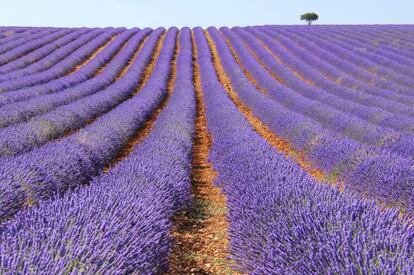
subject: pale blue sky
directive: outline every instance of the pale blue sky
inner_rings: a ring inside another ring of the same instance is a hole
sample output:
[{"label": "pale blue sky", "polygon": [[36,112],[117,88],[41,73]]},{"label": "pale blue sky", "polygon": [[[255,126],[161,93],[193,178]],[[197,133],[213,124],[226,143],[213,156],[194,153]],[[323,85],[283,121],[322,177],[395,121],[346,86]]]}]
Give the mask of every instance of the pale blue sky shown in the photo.
[{"label": "pale blue sky", "polygon": [[176,26],[201,26],[206,27],[211,25],[218,26],[238,26],[269,24],[302,24],[299,19],[300,14],[309,11],[313,11],[321,15],[318,24],[414,24],[414,0],[284,0],[257,0],[253,1],[243,0],[211,0],[207,1],[185,0],[71,0],[64,1],[53,0],[0,0],[0,25],[7,26],[80,26],[98,27],[111,26],[139,27]]}]

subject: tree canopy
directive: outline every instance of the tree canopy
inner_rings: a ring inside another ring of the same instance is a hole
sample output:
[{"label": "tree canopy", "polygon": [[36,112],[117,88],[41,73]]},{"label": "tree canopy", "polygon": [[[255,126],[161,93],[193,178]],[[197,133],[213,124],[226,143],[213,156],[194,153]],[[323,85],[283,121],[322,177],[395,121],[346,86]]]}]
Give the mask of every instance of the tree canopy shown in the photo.
[{"label": "tree canopy", "polygon": [[319,19],[319,17],[316,13],[310,12],[312,13],[306,13],[301,15],[300,18],[303,22],[304,19],[306,21],[308,25],[311,25],[313,21],[315,21]]}]

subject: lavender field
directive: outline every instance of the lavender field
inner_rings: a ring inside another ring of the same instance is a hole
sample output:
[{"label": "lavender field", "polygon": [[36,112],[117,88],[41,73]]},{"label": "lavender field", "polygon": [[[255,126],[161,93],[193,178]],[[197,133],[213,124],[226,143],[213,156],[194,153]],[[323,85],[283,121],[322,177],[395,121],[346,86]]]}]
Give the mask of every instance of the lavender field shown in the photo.
[{"label": "lavender field", "polygon": [[269,26],[247,27],[145,29],[0,27],[0,274],[390,274],[414,274],[414,51],[414,25],[345,26]]}]

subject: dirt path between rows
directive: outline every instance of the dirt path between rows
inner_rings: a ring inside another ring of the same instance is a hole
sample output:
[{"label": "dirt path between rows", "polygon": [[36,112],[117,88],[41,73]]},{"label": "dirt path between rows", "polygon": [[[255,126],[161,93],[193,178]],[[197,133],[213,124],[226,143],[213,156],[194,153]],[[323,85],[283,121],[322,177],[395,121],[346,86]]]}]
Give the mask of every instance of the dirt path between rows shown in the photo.
[{"label": "dirt path between rows", "polygon": [[237,274],[230,269],[231,264],[227,258],[228,254],[228,229],[226,199],[219,187],[215,186],[213,182],[217,175],[208,159],[208,154],[211,142],[207,127],[205,113],[205,109],[202,92],[198,65],[196,59],[196,49],[193,38],[194,81],[196,96],[196,111],[195,134],[193,148],[192,173],[192,191],[193,197],[191,205],[184,211],[178,214],[174,218],[174,224],[172,235],[175,241],[170,256],[170,269],[168,274]]}]

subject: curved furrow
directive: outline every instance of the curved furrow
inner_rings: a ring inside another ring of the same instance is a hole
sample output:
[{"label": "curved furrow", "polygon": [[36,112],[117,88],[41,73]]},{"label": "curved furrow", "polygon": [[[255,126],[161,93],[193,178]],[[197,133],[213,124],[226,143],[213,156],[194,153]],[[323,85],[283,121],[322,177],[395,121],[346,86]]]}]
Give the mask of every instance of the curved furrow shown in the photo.
[{"label": "curved furrow", "polygon": [[[82,187],[74,192],[70,191],[61,199],[44,202],[38,207],[19,213],[14,220],[4,224],[0,230],[0,251],[13,251],[16,256],[32,250],[36,251],[23,258],[20,264],[12,260],[0,259],[0,271],[16,270],[23,273],[31,270],[35,272],[47,270],[48,273],[63,272],[70,274],[79,272],[94,273],[154,274],[167,270],[167,258],[171,242],[169,234],[171,226],[171,216],[189,201],[191,162],[191,148],[194,131],[194,92],[188,80],[191,79],[191,46],[189,29],[182,29],[180,36],[180,51],[177,58],[177,82],[168,103],[153,126],[149,135],[132,151],[128,157],[105,174],[95,178],[89,187]],[[26,233],[36,228],[29,241],[18,247],[13,239],[22,234],[27,238]],[[59,259],[52,259],[49,246],[57,241],[62,244],[61,248],[56,246],[54,251],[60,251],[64,246],[64,252],[59,252]],[[31,255],[44,255],[39,262]],[[51,232],[45,240],[43,232]],[[42,245],[37,245],[39,238],[43,238]],[[64,220],[71,220],[70,224],[60,223]],[[45,212],[49,213],[47,220],[43,218]],[[111,234],[100,234],[105,231]]]},{"label": "curved furrow", "polygon": [[[104,49],[108,47],[108,45],[114,41],[120,34],[115,34],[115,35],[102,45],[96,50],[86,59],[81,63],[77,65],[71,70],[68,72],[67,72],[65,76],[70,76],[77,72],[84,67],[98,56]],[[95,75],[98,74],[97,72]]]},{"label": "curved furrow", "polygon": [[56,28],[50,27],[52,28],[41,28],[40,31],[30,35],[21,37],[20,39],[14,40],[4,44],[0,46],[0,55],[2,55],[13,49],[28,43],[33,40],[40,39],[49,35],[57,32],[63,30],[62,28]]},{"label": "curved furrow", "polygon": [[[151,113],[147,119],[136,132],[130,138],[124,145],[114,158],[103,168],[103,172],[107,173],[131,155],[131,154],[150,134],[154,126],[160,115],[166,107],[173,92],[175,85],[176,77],[176,64],[180,49],[180,34],[178,33],[176,37],[174,54],[170,62],[170,67],[168,75],[168,80],[166,86],[167,95],[161,101],[156,109]],[[151,76],[151,72],[154,70],[155,62],[154,62],[158,56],[165,37],[162,36],[154,50],[155,52],[146,70],[141,77],[141,82],[136,89],[135,94],[147,84]],[[132,61],[135,59],[131,59],[130,66],[132,66]],[[89,124],[94,123],[91,120]],[[124,74],[128,71],[126,70]]]},{"label": "curved furrow", "polygon": [[3,76],[3,74],[18,70],[26,67],[39,61],[47,59],[49,55],[53,54],[55,52],[60,48],[67,45],[76,44],[77,39],[90,32],[91,32],[91,29],[79,29],[81,30],[76,30],[67,34],[62,37],[50,42],[50,43],[44,45],[33,51],[28,54],[20,56],[8,63],[4,65],[0,66],[0,75]]},{"label": "curved furrow", "polygon": [[88,45],[87,50],[83,49],[75,52],[65,59],[61,60],[52,67],[38,73],[30,71],[28,75],[24,72],[23,77],[0,83],[0,92],[2,93],[20,89],[22,88],[31,87],[49,82],[58,78],[62,77],[75,66],[80,63],[85,59],[89,57],[99,46],[103,44],[110,39],[115,34],[121,32],[117,29],[105,32],[88,43],[86,44]]},{"label": "curved furrow", "polygon": [[[322,181],[326,181],[327,177],[324,173],[313,166],[313,164],[308,161],[303,151],[296,150],[287,142],[283,139],[279,137],[269,128],[255,116],[253,112],[243,102],[239,97],[235,90],[236,85],[235,78],[237,75],[240,79],[249,80],[249,86],[255,88],[254,82],[253,84],[247,75],[244,76],[239,73],[245,70],[241,65],[237,55],[232,57],[237,64],[240,68],[237,74],[227,76],[226,70],[228,71],[232,69],[231,65],[226,61],[230,56],[234,50],[233,46],[228,44],[224,41],[220,41],[219,32],[214,28],[209,28],[205,34],[207,43],[211,49],[214,60],[218,60],[215,66],[220,83],[225,87],[230,98],[237,107],[247,116],[246,118],[249,122],[261,136],[265,137],[268,142],[279,151],[284,153],[288,157],[293,159],[306,171],[316,179]],[[226,45],[228,49],[222,48]],[[299,111],[297,115],[302,115]]]},{"label": "curved furrow", "polygon": [[[134,66],[134,59],[138,58],[141,48],[133,56],[119,74],[118,77],[122,77],[121,81],[114,83],[114,86],[119,85],[125,90],[121,92],[114,92],[111,86],[99,93],[96,97],[88,97],[83,101],[75,103],[77,108],[81,108],[85,115],[82,120],[83,125],[77,127],[73,124],[63,133],[63,137],[68,137],[82,130],[82,128],[94,123],[102,114],[104,115],[112,109],[134,97],[138,93],[145,87],[152,76],[152,73],[157,63],[156,61],[159,57],[166,36],[165,32],[158,37],[158,41],[150,41],[150,46],[144,44],[143,46],[147,48],[142,51],[147,52],[146,54],[149,59],[143,59],[148,62],[140,70],[139,76],[140,76],[138,84],[135,86],[131,85],[130,82],[126,81],[130,76],[130,67]],[[104,105],[103,110],[100,106],[91,112],[90,104],[96,104],[98,98],[98,104]],[[73,106],[68,105],[71,109]]]},{"label": "curved furrow", "polygon": [[31,41],[4,53],[0,55],[0,65],[4,65],[9,63],[16,59],[17,58],[23,55],[26,55],[34,51],[40,47],[52,42],[53,41],[60,38],[69,33],[73,31],[74,30],[67,29],[63,29],[59,31],[38,39],[32,40]]}]

